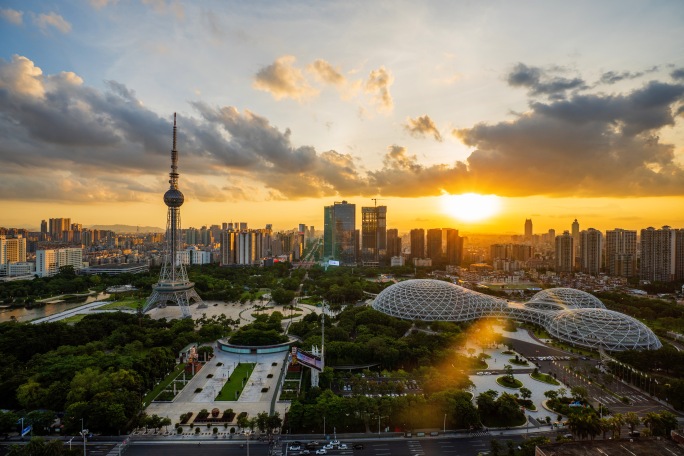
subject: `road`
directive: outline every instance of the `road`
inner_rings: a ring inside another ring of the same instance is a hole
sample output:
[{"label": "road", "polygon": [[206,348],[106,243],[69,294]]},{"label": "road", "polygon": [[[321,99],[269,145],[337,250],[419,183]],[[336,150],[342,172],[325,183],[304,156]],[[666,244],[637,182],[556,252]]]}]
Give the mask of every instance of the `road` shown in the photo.
[{"label": "road", "polygon": [[[328,450],[328,455],[335,456],[350,456],[354,455],[371,456],[430,456],[434,455],[455,456],[475,456],[480,452],[489,451],[491,447],[491,441],[494,437],[490,435],[454,438],[447,437],[402,438],[390,439],[355,439],[354,442],[363,442],[364,450],[351,450],[351,444],[348,450]],[[262,443],[251,443],[248,454],[246,445],[242,447],[236,443],[205,441],[200,445],[196,442],[143,442],[135,441],[124,454],[127,456],[195,456],[199,453],[210,456],[215,455],[229,456],[248,455],[253,456],[269,454],[269,445]],[[506,444],[504,440],[522,441],[523,435],[500,436],[504,449]],[[297,455],[299,451],[287,451],[288,455]],[[286,453],[285,444],[282,444],[282,455]]]},{"label": "road", "polygon": [[[554,374],[561,381],[570,387],[579,386],[586,388],[591,401],[598,411],[599,403],[606,407],[613,413],[626,413],[632,411],[643,417],[647,412],[657,412],[665,410],[672,411],[647,393],[632,386],[614,379],[607,383],[605,387],[619,396],[625,397],[629,400],[628,404],[623,403],[619,398],[598,386],[596,381],[592,382],[582,376],[575,373],[583,368],[587,372],[599,362],[595,359],[579,360],[571,361],[535,361],[541,372]],[[580,355],[574,355],[552,347],[536,345],[531,343],[508,338],[507,343],[511,343],[516,351],[526,357],[533,356],[569,356],[577,357]]]}]

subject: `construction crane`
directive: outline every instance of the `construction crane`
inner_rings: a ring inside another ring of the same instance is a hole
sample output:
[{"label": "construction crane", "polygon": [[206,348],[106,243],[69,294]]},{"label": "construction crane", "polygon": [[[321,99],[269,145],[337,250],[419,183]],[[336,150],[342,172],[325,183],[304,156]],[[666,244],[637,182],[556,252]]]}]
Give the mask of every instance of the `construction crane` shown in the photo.
[{"label": "construction crane", "polygon": [[377,201],[380,200],[384,200],[386,199],[378,198],[372,198],[370,199],[374,201],[374,206],[377,207]]}]

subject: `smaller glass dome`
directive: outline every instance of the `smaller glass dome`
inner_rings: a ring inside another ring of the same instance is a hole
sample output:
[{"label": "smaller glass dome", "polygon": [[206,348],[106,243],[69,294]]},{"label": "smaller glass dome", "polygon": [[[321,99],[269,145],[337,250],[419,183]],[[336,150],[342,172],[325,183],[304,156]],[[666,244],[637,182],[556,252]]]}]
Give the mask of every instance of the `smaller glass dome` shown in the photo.
[{"label": "smaller glass dome", "polygon": [[571,288],[550,288],[552,289],[543,290],[535,294],[530,301],[526,302],[526,306],[534,308],[556,310],[570,309],[593,308],[605,309],[605,305],[597,298],[591,294],[583,291]]},{"label": "smaller glass dome", "polygon": [[632,349],[638,350],[645,349],[657,349],[662,347],[661,343],[653,332],[641,322],[629,316],[613,311],[605,309],[573,309],[560,312],[550,320],[546,328],[550,335],[566,342],[594,349],[602,348],[608,351],[620,351]]}]

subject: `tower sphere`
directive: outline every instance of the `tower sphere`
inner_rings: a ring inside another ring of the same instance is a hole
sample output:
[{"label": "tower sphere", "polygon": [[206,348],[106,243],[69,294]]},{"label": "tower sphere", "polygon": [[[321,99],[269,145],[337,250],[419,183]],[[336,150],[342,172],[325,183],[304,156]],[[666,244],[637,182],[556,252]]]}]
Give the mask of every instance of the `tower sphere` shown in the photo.
[{"label": "tower sphere", "polygon": [[169,207],[181,207],[184,201],[184,196],[180,190],[171,188],[164,195],[164,200],[165,204]]}]

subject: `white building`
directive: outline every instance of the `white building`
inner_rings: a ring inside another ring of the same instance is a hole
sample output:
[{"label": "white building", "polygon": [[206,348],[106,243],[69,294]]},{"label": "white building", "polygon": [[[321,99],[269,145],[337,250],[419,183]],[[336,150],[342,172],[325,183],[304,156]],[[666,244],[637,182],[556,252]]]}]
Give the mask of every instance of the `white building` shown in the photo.
[{"label": "white building", "polygon": [[76,272],[83,268],[83,250],[80,248],[62,248],[64,249],[41,250],[36,250],[36,263],[35,272],[40,277],[47,277],[52,276],[58,273],[60,268],[66,266],[72,266]]}]

